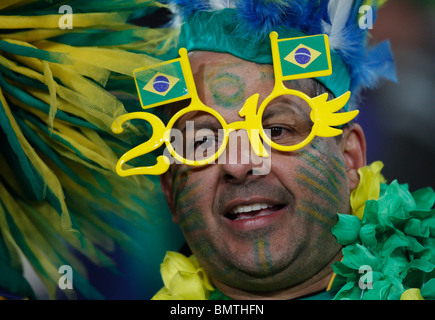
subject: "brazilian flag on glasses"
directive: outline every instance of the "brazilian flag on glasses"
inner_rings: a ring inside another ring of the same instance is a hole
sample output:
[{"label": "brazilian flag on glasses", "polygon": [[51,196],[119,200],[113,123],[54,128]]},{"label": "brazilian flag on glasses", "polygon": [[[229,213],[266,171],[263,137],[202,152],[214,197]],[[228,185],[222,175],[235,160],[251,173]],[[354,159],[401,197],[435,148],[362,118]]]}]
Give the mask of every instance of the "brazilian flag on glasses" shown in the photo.
[{"label": "brazilian flag on glasses", "polygon": [[138,69],[134,71],[135,80],[141,104],[144,109],[150,108],[175,101],[180,97],[189,95],[184,78],[180,62],[180,58],[178,58],[152,66],[151,68],[147,67]]},{"label": "brazilian flag on glasses", "polygon": [[329,43],[326,35],[317,35],[313,36],[285,39],[277,39],[282,72],[283,80],[298,79],[325,76],[329,76],[332,72],[331,61]]}]

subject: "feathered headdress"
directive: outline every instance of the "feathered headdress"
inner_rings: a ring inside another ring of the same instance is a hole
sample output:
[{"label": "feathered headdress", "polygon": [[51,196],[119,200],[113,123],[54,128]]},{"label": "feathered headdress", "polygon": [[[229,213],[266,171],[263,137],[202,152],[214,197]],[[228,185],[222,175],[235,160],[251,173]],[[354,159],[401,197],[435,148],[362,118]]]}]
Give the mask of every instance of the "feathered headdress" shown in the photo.
[{"label": "feathered headdress", "polygon": [[359,23],[365,8],[370,8],[374,22],[378,9],[386,0],[332,0],[328,1],[306,0],[299,1],[289,0],[270,0],[266,1],[250,0],[245,1],[233,0],[202,1],[168,0],[174,13],[173,23],[180,28],[179,47],[185,47],[189,50],[205,50],[230,53],[246,60],[262,63],[272,63],[268,33],[276,30],[281,38],[320,34],[328,34],[332,51],[333,75],[317,79],[337,97],[350,89],[355,98],[362,89],[375,87],[382,78],[395,81],[395,69],[389,43],[385,42],[373,47],[369,45],[368,29],[365,24]]},{"label": "feathered headdress", "polygon": [[[39,297],[23,275],[27,264],[42,282],[50,298],[55,298],[60,291],[68,296],[97,299],[105,297],[89,281],[84,262],[114,271],[116,267],[111,256],[116,246],[141,254],[146,250],[135,235],[149,227],[150,217],[158,218],[164,211],[161,205],[162,196],[149,177],[120,178],[115,172],[115,165],[120,155],[148,138],[147,128],[135,126],[127,128],[125,136],[114,135],[109,128],[114,119],[138,105],[132,72],[136,68],[156,62],[152,56],[144,54],[168,37],[170,30],[144,28],[128,22],[138,14],[147,15],[160,8],[162,4],[146,0],[111,1],[104,0],[88,1],[76,0],[64,1],[13,0],[0,2],[0,298],[6,294],[29,298]],[[58,269],[65,264],[72,268],[73,290],[60,290],[58,283],[62,275]]]}]

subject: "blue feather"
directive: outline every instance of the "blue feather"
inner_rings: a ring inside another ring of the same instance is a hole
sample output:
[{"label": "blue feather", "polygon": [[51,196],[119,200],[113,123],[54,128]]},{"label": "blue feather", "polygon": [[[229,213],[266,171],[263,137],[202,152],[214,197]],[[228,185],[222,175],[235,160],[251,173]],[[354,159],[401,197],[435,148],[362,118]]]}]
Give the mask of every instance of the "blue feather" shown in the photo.
[{"label": "blue feather", "polygon": [[245,1],[240,1],[238,8],[241,10],[237,13],[244,26],[244,29],[248,28],[248,32],[254,32],[264,36],[268,35],[271,31],[275,30],[276,26],[281,25],[286,21],[286,8],[289,4],[287,2],[279,1],[262,1],[249,0]]},{"label": "blue feather", "polygon": [[272,25],[282,24],[284,21],[286,9],[289,5],[289,3],[280,1],[262,1],[249,0],[245,1],[242,1],[238,7],[240,10],[240,16],[257,28],[262,28],[263,24],[266,23],[268,28]]},{"label": "blue feather", "polygon": [[381,79],[386,79],[397,83],[397,79],[393,56],[392,55],[389,41],[385,41],[376,46],[368,48],[360,64],[356,64],[352,70],[354,90],[355,92],[359,88],[373,88],[377,86]]},{"label": "blue feather", "polygon": [[[217,8],[230,7],[237,7],[237,25],[232,35],[237,38],[243,38],[245,34],[255,34],[259,42],[265,39],[271,32],[282,26],[299,30],[308,35],[327,33],[330,37],[331,47],[341,58],[348,68],[351,78],[351,91],[353,90],[353,96],[362,89],[372,87],[382,78],[396,81],[393,59],[389,45],[385,44],[372,48],[367,47],[367,39],[368,31],[358,27],[359,9],[365,1],[361,0],[256,0],[199,0],[195,1],[181,0],[167,0],[178,7],[183,18],[200,11],[212,11]],[[374,1],[372,5],[374,19],[376,18],[378,2]]]}]

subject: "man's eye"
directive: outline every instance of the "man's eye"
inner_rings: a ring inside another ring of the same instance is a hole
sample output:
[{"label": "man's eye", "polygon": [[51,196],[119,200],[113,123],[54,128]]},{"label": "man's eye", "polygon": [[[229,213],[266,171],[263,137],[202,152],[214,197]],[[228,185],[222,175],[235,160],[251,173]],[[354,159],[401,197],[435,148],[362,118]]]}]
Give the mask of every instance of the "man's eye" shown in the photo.
[{"label": "man's eye", "polygon": [[213,146],[215,142],[215,137],[211,137],[205,136],[201,138],[200,139],[195,141],[194,146],[195,149],[200,148],[198,147],[204,148],[208,148]]},{"label": "man's eye", "polygon": [[280,127],[275,127],[271,128],[271,136],[272,138],[280,136],[283,133],[284,129]]},{"label": "man's eye", "polygon": [[294,133],[294,130],[292,128],[286,127],[277,126],[273,126],[273,127],[266,128],[270,130],[270,135],[272,140],[273,139],[282,138],[283,137]]}]

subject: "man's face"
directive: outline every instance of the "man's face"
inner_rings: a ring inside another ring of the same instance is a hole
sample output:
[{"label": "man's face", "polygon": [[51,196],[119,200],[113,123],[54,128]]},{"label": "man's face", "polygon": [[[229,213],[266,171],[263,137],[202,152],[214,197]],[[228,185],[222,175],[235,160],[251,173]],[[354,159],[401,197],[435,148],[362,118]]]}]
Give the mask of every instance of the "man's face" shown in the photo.
[{"label": "man's face", "polygon": [[[307,147],[293,152],[281,152],[271,149],[270,171],[263,175],[253,174],[254,165],[253,161],[192,167],[185,165],[172,165],[171,170],[162,179],[175,220],[179,223],[191,250],[216,284],[220,283],[243,290],[266,291],[278,290],[296,285],[312,277],[329,264],[340,251],[340,247],[330,230],[337,220],[337,213],[349,213],[349,186],[340,144],[335,138],[315,138]],[[244,61],[229,54],[202,52],[194,52],[189,57],[199,96],[204,104],[218,111],[228,123],[245,120],[237,114],[245,101],[255,93],[260,93],[259,105],[271,92],[274,84],[273,67]],[[237,148],[231,148],[232,152],[237,152],[240,157],[252,153],[248,144],[240,143]],[[288,86],[312,95],[306,81],[302,87],[294,87],[298,82]],[[228,152],[223,156],[231,157]]]}]

